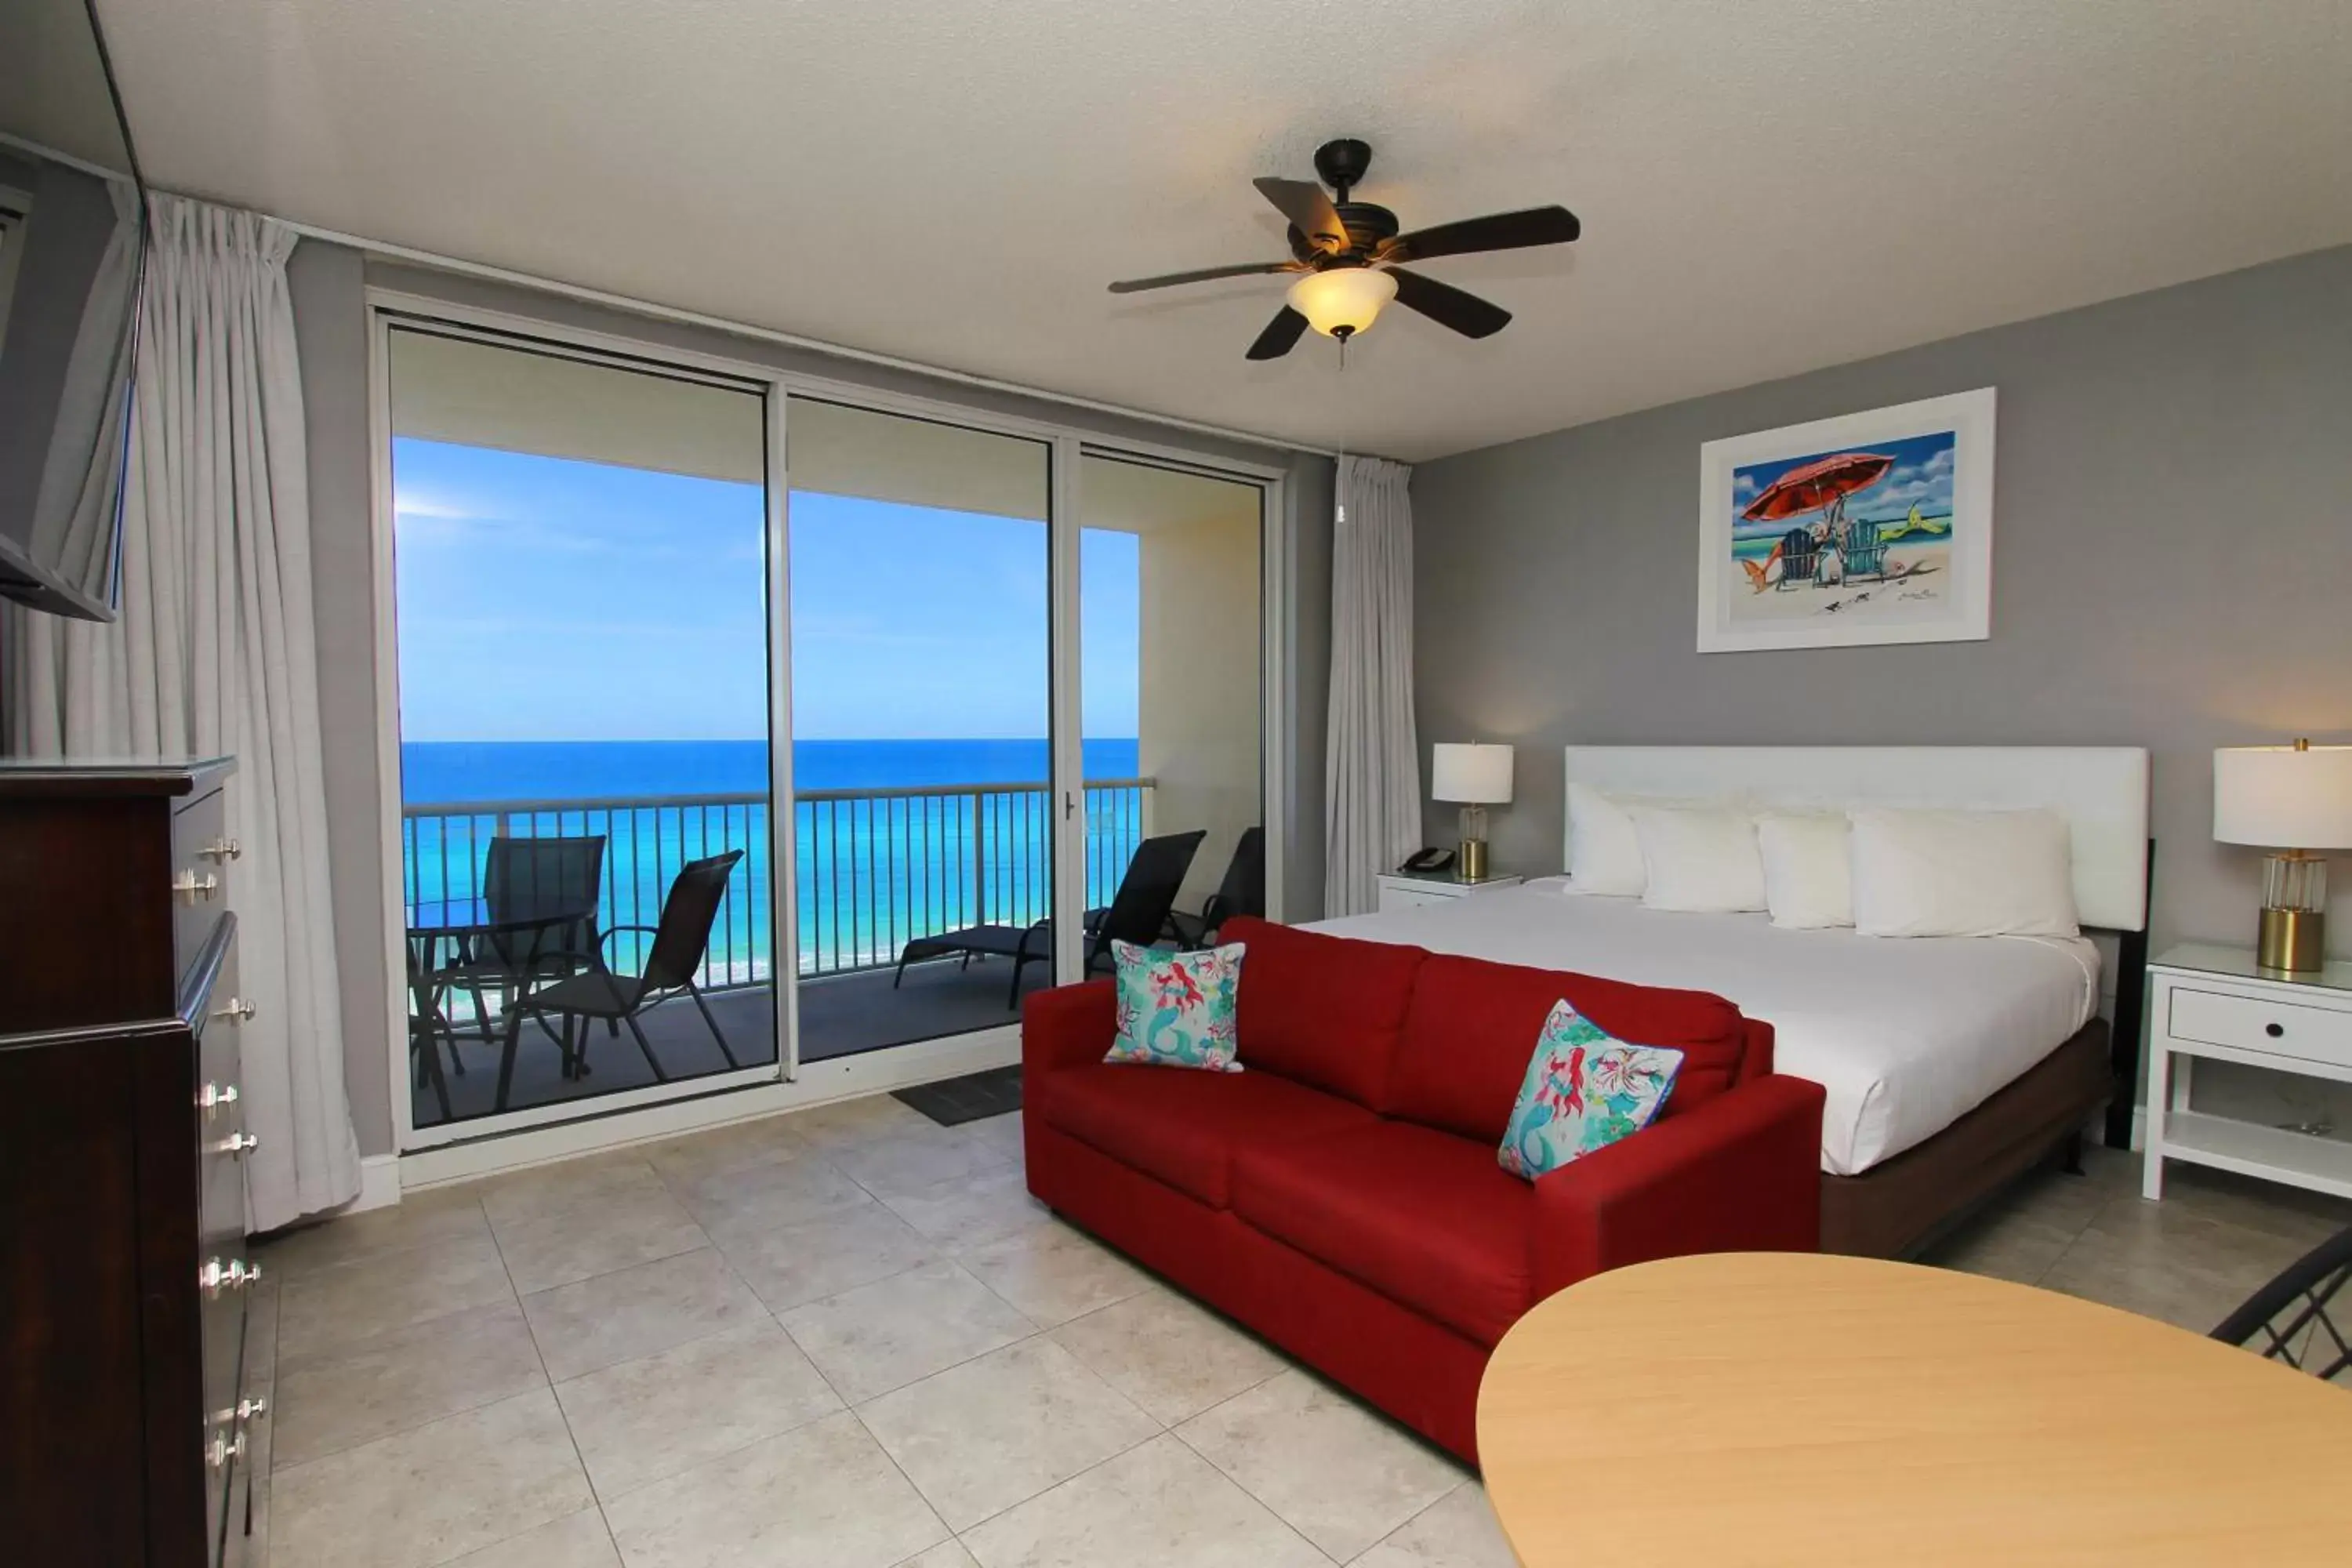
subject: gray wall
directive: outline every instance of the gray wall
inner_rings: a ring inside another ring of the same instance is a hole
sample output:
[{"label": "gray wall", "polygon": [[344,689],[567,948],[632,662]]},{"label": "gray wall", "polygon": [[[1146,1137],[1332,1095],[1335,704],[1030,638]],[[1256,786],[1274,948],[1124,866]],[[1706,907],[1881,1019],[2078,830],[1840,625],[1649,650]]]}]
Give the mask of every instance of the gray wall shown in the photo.
[{"label": "gray wall", "polygon": [[1332,465],[1328,460],[1188,435],[1140,421],[1083,413],[1039,399],[987,392],[710,330],[648,319],[518,288],[411,268],[366,262],[349,249],[305,239],[289,262],[310,432],[321,692],[337,949],[344,977],[347,1073],[362,1152],[389,1152],[393,1141],[382,864],[382,789],[377,766],[365,288],[373,284],[443,301],[510,311],[552,324],[607,332],[646,342],[1057,423],[1104,438],[1182,447],[1207,459],[1287,465],[1294,687],[1286,696],[1298,731],[1290,749],[1290,798],[1279,804],[1290,839],[1285,867],[1295,910],[1319,910],[1322,873],[1322,739],[1327,685]]},{"label": "gray wall", "polygon": [[[2210,836],[2210,750],[2234,742],[2352,739],[2352,248],[2336,249],[1428,463],[1415,471],[1417,721],[1424,742],[1476,738],[1518,743],[1517,799],[1495,816],[1496,859],[1506,868],[1559,869],[1564,743],[2130,744],[2149,748],[2154,764],[2155,947],[2188,938],[2251,942],[2260,852],[2214,845]],[[1700,656],[1695,649],[1698,447],[1706,440],[1982,386],[1999,388],[1992,637],[1980,643]],[[2352,952],[2352,873],[2336,881],[2335,946]],[[1452,808],[1428,812],[1432,841],[1453,837]]]}]

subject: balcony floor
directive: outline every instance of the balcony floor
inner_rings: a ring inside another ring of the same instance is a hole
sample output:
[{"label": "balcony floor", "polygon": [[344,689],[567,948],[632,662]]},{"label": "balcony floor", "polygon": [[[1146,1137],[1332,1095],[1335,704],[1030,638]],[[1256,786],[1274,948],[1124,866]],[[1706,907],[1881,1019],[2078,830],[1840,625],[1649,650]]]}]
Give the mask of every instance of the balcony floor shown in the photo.
[{"label": "balcony floor", "polygon": [[[816,1061],[1014,1023],[1019,1014],[1005,1005],[1009,973],[1005,960],[975,959],[967,971],[952,960],[911,965],[902,987],[894,990],[889,970],[822,977],[801,984],[802,1060]],[[559,1047],[549,1035],[527,1020],[520,1038],[509,1110],[518,1110],[644,1087],[656,1079],[624,1024],[617,1037],[594,1024],[588,1046],[589,1075],[575,1080],[562,1077]],[[673,1081],[730,1070],[692,1000],[681,996],[651,1008],[638,1020],[664,1069]],[[774,1060],[773,994],[765,986],[708,994],[708,1000],[740,1065]],[[457,1047],[464,1074],[451,1071],[444,1046],[444,1068],[455,1118],[463,1121],[492,1112],[500,1047],[462,1036]],[[431,1088],[413,1083],[415,1124],[423,1128],[443,1121]],[[1024,980],[1024,993],[1046,984],[1046,966],[1031,964]]]}]

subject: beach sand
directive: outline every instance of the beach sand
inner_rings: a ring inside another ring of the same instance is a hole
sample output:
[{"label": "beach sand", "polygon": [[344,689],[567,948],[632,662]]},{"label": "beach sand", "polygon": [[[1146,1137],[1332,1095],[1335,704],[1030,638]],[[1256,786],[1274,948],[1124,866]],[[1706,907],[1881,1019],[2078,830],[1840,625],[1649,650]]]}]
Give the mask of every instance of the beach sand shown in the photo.
[{"label": "beach sand", "polygon": [[1742,573],[1728,593],[1729,621],[1732,626],[1777,625],[1815,618],[1874,622],[1896,621],[1939,616],[1948,607],[1951,582],[1948,542],[1907,542],[1889,547],[1886,556],[1887,582],[1869,577],[1830,585],[1802,584],[1789,587],[1774,586],[1759,595],[1751,591]]}]

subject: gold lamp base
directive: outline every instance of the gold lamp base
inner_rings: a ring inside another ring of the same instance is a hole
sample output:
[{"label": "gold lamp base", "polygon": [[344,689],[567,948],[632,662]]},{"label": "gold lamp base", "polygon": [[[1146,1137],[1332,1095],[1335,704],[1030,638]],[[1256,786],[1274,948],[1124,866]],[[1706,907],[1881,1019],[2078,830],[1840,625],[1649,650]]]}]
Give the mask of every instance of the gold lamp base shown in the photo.
[{"label": "gold lamp base", "polygon": [[1487,844],[1481,838],[1465,838],[1458,843],[1456,863],[1457,876],[1461,880],[1475,882],[1485,879],[1487,874]]},{"label": "gold lamp base", "polygon": [[2261,910],[2257,948],[2257,966],[2284,973],[2316,972],[2325,966],[2325,913],[2321,910],[2268,907]]}]

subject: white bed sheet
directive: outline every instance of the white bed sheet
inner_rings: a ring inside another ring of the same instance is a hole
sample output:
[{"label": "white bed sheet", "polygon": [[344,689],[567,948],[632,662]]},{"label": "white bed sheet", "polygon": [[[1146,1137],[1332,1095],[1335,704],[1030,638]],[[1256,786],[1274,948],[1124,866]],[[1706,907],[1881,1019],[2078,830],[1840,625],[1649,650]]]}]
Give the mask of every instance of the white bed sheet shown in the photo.
[{"label": "white bed sheet", "polygon": [[1465,955],[1717,994],[1776,1029],[1775,1069],[1822,1083],[1826,1091],[1822,1168],[1834,1174],[1856,1174],[1938,1132],[2047,1056],[2095,1015],[2099,998],[2098,953],[2089,940],[2033,937],[1879,939],[1846,931],[1774,929],[1765,914],[1697,914],[1644,910],[1637,901],[1567,893],[1558,878],[1411,910],[1321,921],[1315,930]]}]

